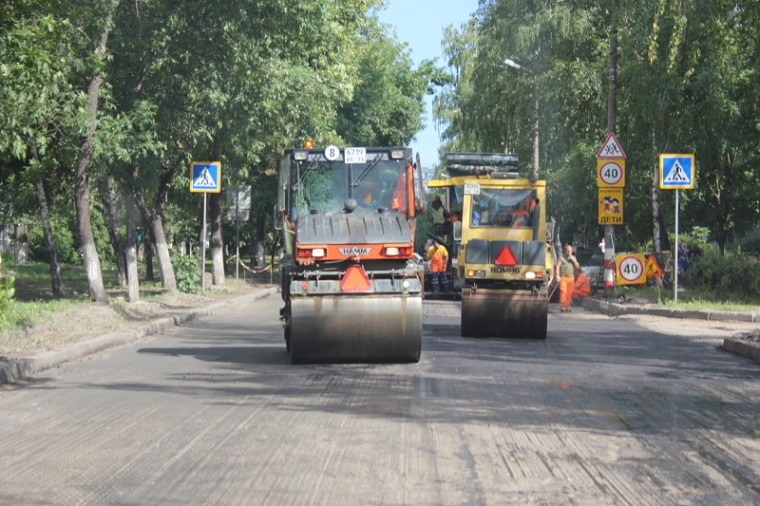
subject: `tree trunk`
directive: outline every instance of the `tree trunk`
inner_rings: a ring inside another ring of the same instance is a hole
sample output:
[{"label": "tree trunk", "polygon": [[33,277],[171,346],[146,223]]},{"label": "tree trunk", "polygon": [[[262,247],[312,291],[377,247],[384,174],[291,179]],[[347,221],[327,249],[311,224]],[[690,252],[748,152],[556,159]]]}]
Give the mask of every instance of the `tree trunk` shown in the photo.
[{"label": "tree trunk", "polygon": [[653,166],[652,171],[651,201],[652,217],[652,226],[653,252],[659,254],[663,251],[661,222],[662,223],[659,198],[659,166]]},{"label": "tree trunk", "polygon": [[42,225],[45,243],[49,254],[52,288],[54,297],[61,298],[65,296],[65,290],[61,275],[61,271],[50,220],[49,209],[44,186],[42,180],[36,180],[36,192],[40,208]]},{"label": "tree trunk", "polygon": [[88,90],[88,110],[91,120],[91,126],[85,136],[79,150],[75,183],[75,204],[81,252],[87,275],[91,295],[96,302],[107,303],[108,299],[103,282],[101,268],[92,230],[90,216],[90,201],[89,180],[90,166],[92,155],[92,141],[96,128],[95,118],[99,93],[102,83],[102,76],[98,74],[91,79]]},{"label": "tree trunk", "polygon": [[213,286],[224,286],[225,280],[223,250],[222,223],[222,217],[220,193],[211,193],[209,196],[211,240],[212,282]]},{"label": "tree trunk", "polygon": [[29,250],[27,230],[25,223],[21,222],[16,225],[15,230],[15,245],[14,250],[16,262],[23,265],[27,263],[29,259]]},{"label": "tree trunk", "polygon": [[151,282],[155,281],[155,276],[153,266],[153,242],[150,231],[150,228],[148,224],[144,222],[143,226],[144,232],[142,239],[144,255],[144,259],[146,264],[146,280]]},{"label": "tree trunk", "polygon": [[256,263],[259,268],[261,268],[266,265],[265,253],[266,255],[265,246],[265,223],[266,217],[262,214],[256,217]]},{"label": "tree trunk", "polygon": [[[95,302],[107,303],[108,299],[103,282],[100,262],[98,256],[91,225],[89,208],[90,202],[89,179],[93,147],[92,142],[96,132],[97,124],[96,120],[99,95],[102,85],[102,74],[98,71],[90,79],[87,92],[88,99],[87,108],[90,124],[80,146],[75,179],[75,203],[82,255],[86,270],[90,290]],[[103,23],[103,30],[99,37],[95,51],[95,55],[98,62],[102,62],[105,58],[108,37],[112,26],[112,21],[115,11],[121,0],[111,0],[110,6]]]},{"label": "tree trunk", "polygon": [[126,274],[126,265],[124,243],[119,229],[118,216],[118,202],[114,188],[114,181],[113,176],[109,176],[102,180],[100,186],[100,192],[104,207],[104,217],[117,265],[118,278],[120,286],[125,286],[127,281]]},{"label": "tree trunk", "polygon": [[[220,193],[210,193],[209,211],[210,213],[209,220],[211,228],[211,238],[210,242],[212,266],[212,284],[215,286],[222,286],[225,284],[224,261],[224,256],[223,251],[224,245],[222,233],[222,221],[221,200]],[[212,160],[220,160],[220,133],[218,130],[211,147],[211,152]]]},{"label": "tree trunk", "polygon": [[[161,273],[162,281],[162,286],[169,291],[177,291],[177,286],[176,279],[171,262],[169,252],[168,246],[164,232],[160,209],[152,213],[148,210],[141,192],[135,191],[135,202],[141,214],[144,221],[149,228],[156,250],[156,256]],[[163,193],[159,187],[159,195]],[[160,203],[162,197],[158,196]]]},{"label": "tree trunk", "polygon": [[125,206],[126,218],[125,259],[126,267],[127,291],[128,301],[132,303],[139,301],[139,282],[137,262],[136,239],[136,234],[134,204],[134,198],[130,190],[127,190]]}]

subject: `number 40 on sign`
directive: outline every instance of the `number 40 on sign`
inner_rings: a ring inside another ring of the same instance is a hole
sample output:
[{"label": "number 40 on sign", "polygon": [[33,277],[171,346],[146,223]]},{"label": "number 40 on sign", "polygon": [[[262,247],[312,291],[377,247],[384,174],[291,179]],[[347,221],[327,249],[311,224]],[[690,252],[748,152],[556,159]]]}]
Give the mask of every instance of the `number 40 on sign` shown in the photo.
[{"label": "number 40 on sign", "polygon": [[645,258],[643,254],[639,253],[630,253],[626,254],[620,254],[616,255],[617,274],[617,281],[619,285],[643,284],[646,282],[645,269]]}]

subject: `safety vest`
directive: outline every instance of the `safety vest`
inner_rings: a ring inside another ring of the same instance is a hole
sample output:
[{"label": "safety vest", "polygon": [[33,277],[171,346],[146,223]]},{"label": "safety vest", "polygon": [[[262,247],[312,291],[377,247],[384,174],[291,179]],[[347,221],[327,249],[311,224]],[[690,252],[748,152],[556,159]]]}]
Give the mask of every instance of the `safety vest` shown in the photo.
[{"label": "safety vest", "polygon": [[427,254],[427,258],[432,260],[431,263],[431,270],[434,272],[442,272],[446,270],[446,266],[448,258],[448,254],[447,250],[443,245],[439,245],[438,248],[431,246]]},{"label": "safety vest", "polygon": [[573,294],[573,298],[580,298],[589,296],[591,291],[589,279],[581,272],[575,280]]},{"label": "safety vest", "polygon": [[446,222],[445,217],[444,210],[443,206],[438,207],[438,210],[431,206],[431,214],[432,220],[434,224],[442,224]]}]

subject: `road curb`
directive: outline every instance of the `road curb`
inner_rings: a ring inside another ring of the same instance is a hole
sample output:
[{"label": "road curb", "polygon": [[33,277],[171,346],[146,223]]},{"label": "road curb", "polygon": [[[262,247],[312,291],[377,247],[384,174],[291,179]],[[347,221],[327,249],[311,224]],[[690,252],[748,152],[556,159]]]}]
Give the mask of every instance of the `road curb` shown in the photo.
[{"label": "road curb", "polygon": [[741,339],[733,338],[725,338],[722,347],[722,349],[731,353],[751,359],[756,363],[760,364],[760,343],[753,342]]},{"label": "road curb", "polygon": [[[635,315],[643,314],[673,318],[731,322],[736,321],[753,323],[760,322],[760,315],[753,312],[748,313],[731,311],[697,310],[677,308],[667,308],[651,304],[623,304],[589,297],[584,299],[582,306],[586,309],[612,317],[630,314]],[[756,363],[760,363],[760,344],[739,338],[725,338],[722,346],[723,350],[751,359]]]},{"label": "road curb", "polygon": [[106,334],[101,336],[68,346],[63,349],[42,353],[34,357],[14,360],[0,360],[0,384],[13,383],[34,374],[87,356],[111,348],[127,344],[147,336],[158,334],[173,328],[199,321],[224,311],[229,311],[231,306],[240,306],[275,294],[279,291],[275,285],[220,302],[212,303],[203,308],[196,308],[178,315],[159,318],[130,330]]}]

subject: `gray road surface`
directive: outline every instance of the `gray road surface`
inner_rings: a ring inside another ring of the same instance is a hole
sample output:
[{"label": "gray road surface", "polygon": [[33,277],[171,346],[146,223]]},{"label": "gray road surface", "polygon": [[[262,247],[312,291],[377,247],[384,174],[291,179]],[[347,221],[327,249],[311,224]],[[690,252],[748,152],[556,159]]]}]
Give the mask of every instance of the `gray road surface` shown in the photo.
[{"label": "gray road surface", "polygon": [[706,327],[702,336],[675,323],[662,324],[646,319],[613,319],[580,310],[567,314],[551,313],[547,341],[459,338],[458,304],[454,302],[425,302],[423,354],[420,364],[289,366],[277,317],[280,299],[272,297],[251,304],[243,314],[225,316],[47,371],[28,383],[0,388],[0,504],[388,504],[759,504],[760,496],[760,367],[748,360],[720,351]]}]

